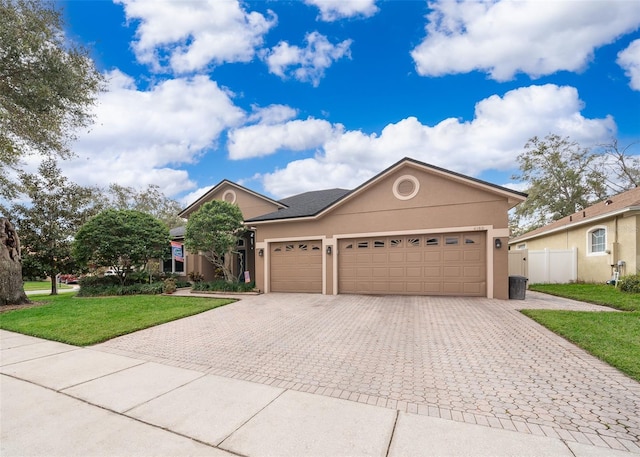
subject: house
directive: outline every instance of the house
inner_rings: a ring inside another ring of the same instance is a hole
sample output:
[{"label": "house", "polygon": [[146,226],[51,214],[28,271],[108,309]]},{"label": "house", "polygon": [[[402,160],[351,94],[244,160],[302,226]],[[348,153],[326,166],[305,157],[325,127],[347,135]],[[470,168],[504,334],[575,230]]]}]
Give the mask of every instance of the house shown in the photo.
[{"label": "house", "polygon": [[[507,211],[527,198],[525,194],[411,159],[406,157],[353,190],[332,189],[307,192],[277,201],[225,179],[179,214],[186,219],[205,202],[218,199],[237,204],[244,215],[247,232],[239,242],[232,263],[234,274],[241,278],[245,271],[262,292],[281,292],[434,295],[460,295],[508,299],[507,244],[509,235]],[[215,274],[212,267],[202,256],[185,253],[186,272],[196,271],[210,278]]]},{"label": "house", "polygon": [[510,249],[534,251],[573,250],[577,252],[577,268],[576,280],[587,282],[604,282],[611,279],[616,270],[620,275],[633,274],[639,271],[640,263],[640,188],[635,188],[605,200],[552,223],[512,239],[509,242]]}]

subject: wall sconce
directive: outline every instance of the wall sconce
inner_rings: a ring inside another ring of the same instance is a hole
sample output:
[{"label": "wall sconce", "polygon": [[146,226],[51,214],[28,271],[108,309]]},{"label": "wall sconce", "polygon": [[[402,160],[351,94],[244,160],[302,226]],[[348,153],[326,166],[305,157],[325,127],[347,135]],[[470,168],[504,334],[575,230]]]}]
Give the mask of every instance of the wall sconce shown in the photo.
[{"label": "wall sconce", "polygon": [[327,246],[326,251],[327,254],[330,255],[332,254],[332,248],[331,246]]},{"label": "wall sconce", "polygon": [[264,253],[264,248],[263,250],[262,248],[258,250],[258,255],[261,257],[263,257]]},{"label": "wall sconce", "polygon": [[502,243],[500,239],[498,238],[496,238],[495,241],[495,247],[496,249],[500,249],[502,247]]}]

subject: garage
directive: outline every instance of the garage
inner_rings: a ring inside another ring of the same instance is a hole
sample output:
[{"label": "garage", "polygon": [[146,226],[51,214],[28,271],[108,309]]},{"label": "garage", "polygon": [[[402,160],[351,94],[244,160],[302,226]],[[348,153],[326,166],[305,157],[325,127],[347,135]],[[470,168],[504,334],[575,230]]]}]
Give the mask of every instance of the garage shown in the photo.
[{"label": "garage", "polygon": [[278,242],[270,244],[270,283],[272,292],[322,293],[322,242],[317,240]]},{"label": "garage", "polygon": [[345,239],[338,242],[338,293],[371,294],[442,295],[467,296],[486,296],[486,232],[456,233],[426,234]]}]

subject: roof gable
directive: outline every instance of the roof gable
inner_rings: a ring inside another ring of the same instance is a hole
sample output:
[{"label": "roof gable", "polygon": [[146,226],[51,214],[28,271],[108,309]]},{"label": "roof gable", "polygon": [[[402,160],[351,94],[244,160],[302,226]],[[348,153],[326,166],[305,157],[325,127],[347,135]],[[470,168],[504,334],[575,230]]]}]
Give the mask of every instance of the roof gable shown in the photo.
[{"label": "roof gable", "polygon": [[275,206],[277,208],[286,208],[286,205],[247,188],[232,182],[226,179],[224,179],[191,204],[184,209],[179,213],[179,217],[188,218],[190,214],[197,210],[202,204],[215,199],[216,194],[228,187],[229,188],[246,194],[252,197],[262,201],[267,204]]},{"label": "roof gable", "polygon": [[617,215],[629,211],[640,210],[640,187],[629,190],[606,199],[577,212],[539,228],[514,238],[509,243],[519,242],[552,233],[556,231],[592,222]]},{"label": "roof gable", "polygon": [[351,191],[346,191],[342,189],[333,189],[319,192],[329,192],[340,191],[332,194],[338,198],[331,202],[327,200],[327,204],[324,208],[318,207],[317,212],[294,211],[294,206],[303,202],[308,194],[315,194],[310,192],[282,200],[281,202],[290,204],[290,208],[267,215],[251,219],[246,222],[271,222],[286,219],[315,218],[320,217],[366,192],[378,183],[404,167],[411,167],[420,169],[424,171],[488,193],[496,194],[508,200],[512,207],[526,199],[526,194],[454,172],[408,158],[404,158],[398,162]]}]

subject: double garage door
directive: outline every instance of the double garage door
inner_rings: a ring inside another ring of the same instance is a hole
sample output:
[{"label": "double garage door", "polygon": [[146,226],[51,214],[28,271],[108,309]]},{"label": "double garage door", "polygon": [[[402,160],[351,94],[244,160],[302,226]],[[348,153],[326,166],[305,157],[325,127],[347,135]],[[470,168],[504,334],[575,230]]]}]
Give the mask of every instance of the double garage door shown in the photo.
[{"label": "double garage door", "polygon": [[340,240],[339,245],[338,273],[339,293],[434,295],[486,296],[486,237],[484,232],[442,234],[399,236]]},{"label": "double garage door", "polygon": [[[338,293],[377,294],[439,295],[486,296],[486,237],[484,232],[422,235],[392,236],[338,240]],[[322,293],[322,244],[320,240],[285,242],[270,244],[271,257],[270,264],[271,292],[301,292]]]}]

